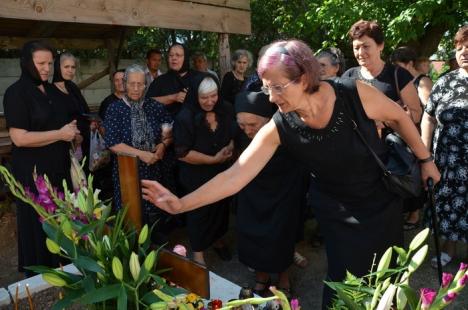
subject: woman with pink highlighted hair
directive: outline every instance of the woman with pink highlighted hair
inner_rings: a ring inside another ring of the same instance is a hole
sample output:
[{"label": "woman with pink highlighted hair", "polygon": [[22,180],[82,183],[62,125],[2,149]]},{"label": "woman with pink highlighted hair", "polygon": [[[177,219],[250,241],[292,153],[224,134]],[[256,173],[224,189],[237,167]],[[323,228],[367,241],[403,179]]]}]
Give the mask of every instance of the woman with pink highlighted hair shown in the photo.
[{"label": "woman with pink highlighted hair", "polygon": [[[319,66],[309,47],[300,40],[274,42],[259,61],[258,72],[263,84],[262,89],[279,108],[272,120],[263,127],[232,167],[218,175],[195,191],[180,199],[156,182],[143,180],[143,197],[157,206],[171,213],[186,212],[236,193],[253,179],[270,159],[280,145],[284,146],[292,160],[302,163],[312,172],[313,196],[316,215],[325,238],[328,260],[328,280],[340,281],[346,276],[346,270],[358,276],[368,273],[375,253],[380,256],[389,246],[402,244],[401,199],[387,190],[381,180],[383,173],[355,131],[351,119],[355,121],[361,132],[378,155],[384,160],[387,156],[386,149],[377,132],[375,120],[384,121],[403,137],[418,158],[422,160],[421,168],[423,182],[430,176],[437,183],[440,176],[412,121],[398,105],[375,88],[359,81],[340,79],[329,81],[319,81]],[[331,290],[324,289],[323,308],[329,306],[333,296]]]}]

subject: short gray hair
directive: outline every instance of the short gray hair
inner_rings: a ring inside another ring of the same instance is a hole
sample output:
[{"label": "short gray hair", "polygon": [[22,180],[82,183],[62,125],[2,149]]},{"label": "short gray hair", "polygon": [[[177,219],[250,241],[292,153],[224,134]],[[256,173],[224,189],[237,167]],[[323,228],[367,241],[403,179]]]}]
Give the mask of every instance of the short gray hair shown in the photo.
[{"label": "short gray hair", "polygon": [[76,67],[77,65],[78,67],[78,62],[76,57],[72,54],[69,52],[65,52],[60,54],[60,64],[62,64],[62,62],[66,59],[72,59],[74,62]]},{"label": "short gray hair", "polygon": [[251,53],[247,50],[243,49],[237,49],[232,55],[231,60],[231,64],[233,68],[235,67],[235,63],[242,57],[246,57],[248,61],[248,67],[251,67],[253,62],[253,58]]},{"label": "short gray hair", "polygon": [[193,53],[192,56],[192,60],[199,59],[197,58],[202,58],[203,60],[207,61],[207,57],[206,57],[205,53],[204,53],[200,51]]},{"label": "short gray hair", "polygon": [[[145,72],[144,68],[140,65],[136,64],[132,64],[125,69],[124,76],[124,82],[126,83],[128,79],[129,74],[134,73],[140,73],[144,75],[145,77]],[[145,80],[145,85],[146,83],[146,78]]]},{"label": "short gray hair", "polygon": [[203,79],[198,88],[198,94],[205,94],[209,93],[213,91],[217,91],[218,90],[218,86],[214,79],[213,78],[208,76]]}]

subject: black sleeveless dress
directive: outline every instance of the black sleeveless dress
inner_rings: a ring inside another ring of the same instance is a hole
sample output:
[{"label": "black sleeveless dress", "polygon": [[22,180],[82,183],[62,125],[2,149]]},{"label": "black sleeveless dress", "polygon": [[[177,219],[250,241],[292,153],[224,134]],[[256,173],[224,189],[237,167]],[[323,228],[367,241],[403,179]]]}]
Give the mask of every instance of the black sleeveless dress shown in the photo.
[{"label": "black sleeveless dress", "polygon": [[[382,173],[369,151],[352,128],[349,119],[349,113],[357,123],[362,133],[378,155],[385,161],[386,157],[385,146],[378,136],[374,121],[366,116],[357,92],[355,81],[347,79],[337,79],[329,82],[333,87],[337,96],[331,118],[325,129],[312,129],[303,122],[295,112],[282,114],[278,112],[273,117],[283,146],[288,150],[291,156],[312,171],[312,189],[311,198],[314,203],[315,213],[325,240],[328,262],[328,281],[343,281],[347,270],[357,276],[368,274],[375,252],[379,258],[391,245],[401,245],[403,240],[401,210],[401,199],[386,190],[381,180]],[[324,309],[330,302],[334,293],[325,286],[323,300]]]}]

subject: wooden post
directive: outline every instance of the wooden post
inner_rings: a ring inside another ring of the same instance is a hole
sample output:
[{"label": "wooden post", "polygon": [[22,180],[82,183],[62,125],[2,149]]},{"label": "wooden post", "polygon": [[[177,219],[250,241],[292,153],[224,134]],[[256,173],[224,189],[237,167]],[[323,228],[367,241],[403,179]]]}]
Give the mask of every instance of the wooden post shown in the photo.
[{"label": "wooden post", "polygon": [[230,51],[229,40],[229,35],[226,33],[221,33],[218,35],[219,53],[219,58],[220,78],[222,79],[226,73],[232,70],[231,61]]},{"label": "wooden post", "polygon": [[112,39],[108,39],[107,38],[106,43],[108,54],[108,61],[109,75],[111,92],[113,93],[114,91],[113,87],[112,78],[111,78],[116,70],[116,63],[115,48]]},{"label": "wooden post", "polygon": [[142,198],[138,166],[138,158],[134,156],[123,154],[118,154],[117,157],[121,196],[122,207],[123,206],[128,208],[126,216],[126,220],[134,225],[135,228],[139,231],[142,226]]}]

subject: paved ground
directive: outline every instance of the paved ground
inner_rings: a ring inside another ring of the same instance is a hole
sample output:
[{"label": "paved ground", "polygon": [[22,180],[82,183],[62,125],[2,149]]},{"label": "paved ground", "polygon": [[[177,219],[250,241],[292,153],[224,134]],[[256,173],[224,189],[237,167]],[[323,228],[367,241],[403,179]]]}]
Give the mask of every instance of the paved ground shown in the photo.
[{"label": "paved ground", "polygon": [[[326,268],[326,259],[323,247],[314,249],[309,245],[310,239],[306,237],[305,241],[299,245],[299,251],[307,257],[309,261],[309,266],[303,270],[293,265],[290,270],[293,292],[295,296],[299,297],[303,310],[310,310],[320,309],[321,301],[321,295]],[[231,227],[227,236],[227,240],[232,244],[233,254],[233,260],[229,262],[222,262],[212,250],[207,251],[207,263],[211,270],[226,278],[231,281],[240,285],[253,285],[254,274],[238,261],[235,251],[235,239],[233,226]],[[21,274],[16,271],[16,247],[14,232],[12,235],[12,229],[14,225],[10,223],[10,227],[6,230],[8,234],[3,231],[0,252],[0,287],[3,287],[21,278]],[[436,271],[430,267],[427,258],[426,261],[412,278],[413,287],[417,288],[426,287],[430,287],[434,288],[438,287],[438,283]],[[459,263],[463,260],[468,263],[467,250],[467,246],[460,246],[457,250],[457,256],[454,262],[447,267],[445,271],[454,273],[458,270]],[[449,309],[468,310],[468,287],[463,292]],[[305,235],[311,237],[314,225],[314,221],[307,221]],[[176,237],[182,243],[186,243],[183,232],[181,230]],[[410,240],[416,232],[407,235],[405,239]],[[3,227],[0,228],[6,228],[4,222],[0,221]],[[430,244],[431,252],[433,248],[432,239]],[[432,258],[432,253],[428,256]],[[8,242],[9,246],[5,247]],[[238,296],[231,296],[235,298]]]}]

